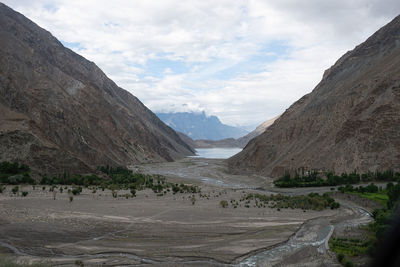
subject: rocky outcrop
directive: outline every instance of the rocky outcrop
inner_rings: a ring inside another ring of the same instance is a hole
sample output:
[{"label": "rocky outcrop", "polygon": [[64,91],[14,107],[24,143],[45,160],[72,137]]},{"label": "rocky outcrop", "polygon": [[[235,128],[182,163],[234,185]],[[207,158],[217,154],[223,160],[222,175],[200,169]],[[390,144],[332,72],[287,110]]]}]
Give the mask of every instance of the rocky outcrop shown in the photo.
[{"label": "rocky outcrop", "polygon": [[262,134],[249,142],[243,151],[228,160],[229,167],[234,172],[257,172],[272,176],[280,176],[286,171],[294,171],[300,168],[320,170],[332,170],[338,173],[356,171],[362,172],[389,169],[400,171],[400,16],[382,28],[360,45],[340,58],[331,68],[324,73],[323,78],[313,91],[296,102],[271,126]]},{"label": "rocky outcrop", "polygon": [[169,127],[162,122],[133,95],[119,87],[102,72],[95,64],[66,48],[48,32],[41,28],[25,17],[0,3],[0,160],[16,160],[28,164],[37,172],[53,174],[64,171],[77,172],[88,172],[101,165],[126,165],[143,162],[170,161],[193,153],[192,149]]}]

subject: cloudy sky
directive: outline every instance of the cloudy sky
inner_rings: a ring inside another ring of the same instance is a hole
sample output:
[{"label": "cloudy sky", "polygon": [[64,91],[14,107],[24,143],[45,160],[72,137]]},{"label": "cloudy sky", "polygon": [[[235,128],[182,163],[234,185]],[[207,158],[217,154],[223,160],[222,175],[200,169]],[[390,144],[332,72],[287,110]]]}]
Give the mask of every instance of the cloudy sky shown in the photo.
[{"label": "cloudy sky", "polygon": [[293,102],[313,89],[320,80],[324,70],[328,68],[345,52],[352,49],[400,13],[400,0],[337,0],[333,1],[317,0],[259,0],[193,0],[189,1],[175,0],[81,0],[5,0],[3,2],[48,30],[66,46],[94,62],[116,83],[136,96],[147,106],[155,112],[186,111],[205,111],[210,115],[216,115],[225,123],[233,125],[255,125],[281,113]]}]

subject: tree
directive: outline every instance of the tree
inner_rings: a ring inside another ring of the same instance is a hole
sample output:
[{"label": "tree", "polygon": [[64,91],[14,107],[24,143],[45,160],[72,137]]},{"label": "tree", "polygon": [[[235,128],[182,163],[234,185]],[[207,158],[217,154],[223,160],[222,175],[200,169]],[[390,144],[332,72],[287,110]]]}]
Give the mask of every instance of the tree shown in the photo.
[{"label": "tree", "polygon": [[12,193],[15,194],[19,191],[19,187],[17,185],[12,188]]},{"label": "tree", "polygon": [[132,197],[135,197],[136,195],[136,190],[133,188],[130,189],[130,190]]},{"label": "tree", "polygon": [[228,207],[228,202],[226,200],[222,200],[220,201],[220,205],[223,209],[224,208]]}]

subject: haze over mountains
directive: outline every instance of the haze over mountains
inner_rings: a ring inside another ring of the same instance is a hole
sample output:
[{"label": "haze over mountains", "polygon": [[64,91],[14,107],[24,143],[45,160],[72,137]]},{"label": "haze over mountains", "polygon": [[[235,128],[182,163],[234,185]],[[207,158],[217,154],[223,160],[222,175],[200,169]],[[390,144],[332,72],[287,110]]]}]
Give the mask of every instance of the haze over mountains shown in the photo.
[{"label": "haze over mountains", "polygon": [[35,170],[44,174],[51,174],[69,171],[76,173],[90,172],[100,165],[126,165],[143,162],[168,161],[194,154],[192,150],[174,131],[160,120],[135,97],[118,86],[103,73],[95,64],[66,48],[48,32],[20,14],[0,3],[0,157],[0,161],[18,161],[28,164]]},{"label": "haze over mountains", "polygon": [[156,113],[159,118],[165,123],[171,127],[176,131],[181,132],[195,140],[200,139],[215,140],[219,140],[227,138],[238,138],[243,136],[247,134],[248,132],[242,129],[235,127],[223,124],[216,116],[207,116],[204,111],[200,113],[190,112],[179,112],[175,113]]},{"label": "haze over mountains", "polygon": [[218,147],[222,148],[233,147],[244,148],[250,140],[263,133],[279,116],[277,116],[264,122],[258,126],[252,131],[244,136],[236,139],[234,138],[228,138],[220,140],[210,140],[202,139],[194,140],[179,131],[178,133],[183,141],[195,148],[211,148]]},{"label": "haze over mountains", "polygon": [[353,50],[346,53],[329,69],[325,72],[321,81],[310,94],[306,95],[289,107],[280,118],[262,134],[251,141],[243,151],[228,160],[231,170],[235,172],[256,172],[271,176],[279,176],[288,171],[292,172],[301,168],[308,170],[331,170],[337,173],[357,171],[362,172],[391,169],[400,171],[400,15],[391,22],[382,28]]}]

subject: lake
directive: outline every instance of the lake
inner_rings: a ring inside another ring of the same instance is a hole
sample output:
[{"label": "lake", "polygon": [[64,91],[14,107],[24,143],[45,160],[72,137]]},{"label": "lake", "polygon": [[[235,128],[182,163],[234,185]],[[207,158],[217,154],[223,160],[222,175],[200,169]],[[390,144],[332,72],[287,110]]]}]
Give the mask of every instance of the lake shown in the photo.
[{"label": "lake", "polygon": [[226,159],[238,153],[243,150],[240,148],[197,148],[196,151],[196,156],[191,157],[207,158]]}]

